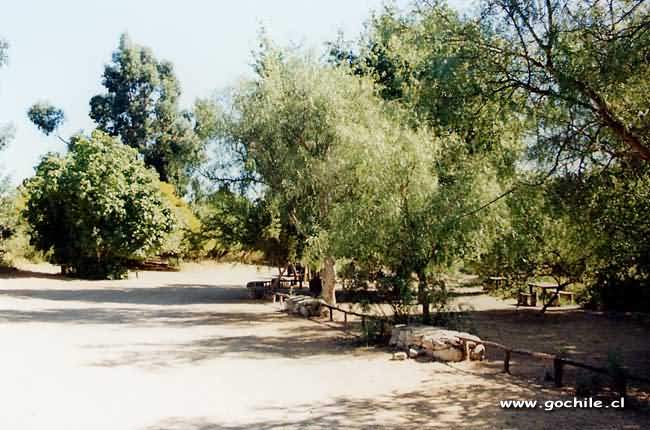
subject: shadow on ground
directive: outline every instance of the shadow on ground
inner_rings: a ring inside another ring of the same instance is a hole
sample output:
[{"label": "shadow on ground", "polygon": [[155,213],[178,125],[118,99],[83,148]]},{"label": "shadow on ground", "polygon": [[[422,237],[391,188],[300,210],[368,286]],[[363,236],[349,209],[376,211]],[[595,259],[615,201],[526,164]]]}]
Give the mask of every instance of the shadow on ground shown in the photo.
[{"label": "shadow on ground", "polygon": [[73,278],[66,277],[58,273],[48,273],[28,270],[10,269],[0,269],[0,279],[39,279],[50,280],[67,281],[71,281],[75,279]]},{"label": "shadow on ground", "polygon": [[271,312],[267,313],[184,311],[176,309],[157,308],[149,310],[143,310],[138,308],[118,307],[93,307],[89,308],[57,308],[37,310],[22,310],[0,309],[0,321],[6,323],[22,323],[33,322],[83,324],[120,324],[137,326],[156,327],[168,326],[170,327],[224,325],[248,325],[260,323],[264,324],[278,321],[284,315]]},{"label": "shadow on ground", "polygon": [[[631,371],[639,376],[650,377],[650,345],[647,340],[650,331],[647,325],[631,320],[609,318],[580,310],[555,310],[541,315],[538,310],[526,309],[505,309],[468,312],[468,316],[480,337],[517,348],[556,354],[605,368],[614,356],[621,364],[629,367]],[[502,353],[492,347],[488,352],[488,358],[498,360],[502,358]],[[537,360],[538,365],[544,367],[550,364]]]},{"label": "shadow on ground", "polygon": [[85,347],[106,349],[107,358],[89,364],[93,366],[105,367],[136,366],[152,370],[162,368],[199,363],[205,361],[231,357],[261,360],[278,358],[297,359],[321,356],[344,355],[351,355],[355,353],[356,343],[348,339],[335,336],[331,333],[318,328],[301,328],[290,332],[282,330],[276,335],[262,335],[220,336],[206,337],[186,342],[152,343],[130,344],[128,351],[112,351],[114,345],[90,345]]},{"label": "shadow on ground", "polygon": [[[298,404],[290,408],[266,408],[251,412],[249,422],[239,425],[230,425],[226,423],[216,423],[200,418],[170,418],[145,428],[145,430],[242,430],[253,429],[270,430],[308,428],[312,429],[361,428],[411,428],[416,429],[441,428],[504,429],[552,429],[556,430],[573,429],[641,429],[648,422],[646,415],[602,409],[562,409],[549,412],[542,408],[522,410],[501,409],[498,402],[502,399],[535,399],[541,402],[558,399],[558,395],[531,387],[527,388],[509,384],[505,379],[500,386],[489,386],[482,381],[469,385],[455,384],[447,386],[434,386],[426,394],[421,390],[370,398],[337,397],[326,402]],[[608,424],[589,426],[587,422],[599,422]],[[256,416],[273,418],[255,420]]]},{"label": "shadow on ground", "polygon": [[7,296],[19,298],[31,298],[58,301],[67,301],[101,303],[120,303],[138,305],[173,305],[206,304],[229,302],[242,302],[249,299],[249,291],[240,285],[188,284],[175,283],[160,287],[150,287],[125,288],[115,287],[90,289],[86,288],[56,289],[0,289],[0,296]]}]

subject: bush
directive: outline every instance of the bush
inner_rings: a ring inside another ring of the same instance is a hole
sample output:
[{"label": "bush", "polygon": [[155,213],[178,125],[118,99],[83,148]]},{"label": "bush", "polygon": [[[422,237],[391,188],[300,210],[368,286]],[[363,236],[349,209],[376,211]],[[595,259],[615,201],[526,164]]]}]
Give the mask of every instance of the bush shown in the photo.
[{"label": "bush", "polygon": [[147,169],[135,150],[100,132],[94,132],[90,138],[78,137],[74,139],[70,152],[64,157],[53,154],[46,155],[36,169],[36,175],[25,181],[26,206],[25,215],[32,228],[31,242],[39,250],[47,252],[52,263],[62,265],[62,272],[90,279],[121,278],[126,274],[127,261],[135,259],[143,259],[158,250],[175,227],[175,220],[161,193],[158,178],[153,170]]}]

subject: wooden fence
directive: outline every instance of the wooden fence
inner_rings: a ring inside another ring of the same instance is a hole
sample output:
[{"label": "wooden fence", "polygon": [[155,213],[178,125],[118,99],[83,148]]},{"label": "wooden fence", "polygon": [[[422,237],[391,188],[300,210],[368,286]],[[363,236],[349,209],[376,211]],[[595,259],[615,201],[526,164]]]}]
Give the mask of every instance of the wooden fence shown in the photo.
[{"label": "wooden fence", "polygon": [[[558,355],[515,348],[510,347],[499,343],[485,340],[477,342],[504,351],[503,366],[503,372],[510,375],[510,362],[513,354],[522,355],[544,360],[552,361],[554,371],[553,375],[555,387],[563,387],[564,366],[571,366],[610,376],[614,382],[614,388],[624,397],[627,391],[628,381],[632,380],[648,384],[650,384],[650,379],[632,375],[625,371],[617,372],[613,372],[609,369],[595,366],[558,356]],[[329,321],[334,321],[332,312],[337,311],[344,314],[344,328],[348,329],[348,315],[356,316],[360,318],[362,327],[365,332],[367,320],[376,320],[380,322],[380,334],[384,336],[388,321],[387,317],[359,313],[324,303],[321,305],[328,309],[329,313]],[[281,303],[291,295],[282,293],[275,292],[273,296],[273,303],[278,298]],[[460,337],[461,341],[477,343],[475,339]],[[468,345],[463,345],[466,350]]]}]

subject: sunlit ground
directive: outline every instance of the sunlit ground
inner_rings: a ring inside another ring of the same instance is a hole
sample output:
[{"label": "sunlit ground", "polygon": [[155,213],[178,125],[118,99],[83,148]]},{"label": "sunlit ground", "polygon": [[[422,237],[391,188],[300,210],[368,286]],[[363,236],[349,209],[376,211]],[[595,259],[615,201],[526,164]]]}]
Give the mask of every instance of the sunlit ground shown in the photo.
[{"label": "sunlit ground", "polygon": [[[191,266],[178,273],[140,273],[137,279],[92,282],[63,280],[38,268],[0,277],[0,324],[2,383],[0,394],[0,429],[30,429],[190,430],[275,428],[352,428],[384,426],[458,428],[544,428],[563,429],[586,428],[646,428],[650,423],[644,412],[604,410],[516,411],[499,409],[498,400],[508,398],[554,399],[569,395],[522,377],[506,377],[499,373],[499,361],[477,364],[420,363],[413,361],[391,361],[389,350],[362,347],[341,332],[316,322],[286,316],[272,303],[248,301],[244,284],[250,280],[268,278],[274,272],[249,266]],[[500,332],[495,326],[483,325],[495,336]]]}]

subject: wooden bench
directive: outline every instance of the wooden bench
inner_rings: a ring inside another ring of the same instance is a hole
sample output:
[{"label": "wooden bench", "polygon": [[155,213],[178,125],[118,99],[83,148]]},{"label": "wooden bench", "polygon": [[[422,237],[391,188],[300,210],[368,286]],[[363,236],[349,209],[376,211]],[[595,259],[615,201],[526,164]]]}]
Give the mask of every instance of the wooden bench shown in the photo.
[{"label": "wooden bench", "polygon": [[518,295],[517,302],[517,306],[536,306],[537,298],[535,294],[526,293],[520,292]]},{"label": "wooden bench", "polygon": [[262,299],[266,294],[271,292],[271,285],[270,281],[252,281],[247,283],[246,287],[250,290],[250,294],[251,298],[256,299]]},{"label": "wooden bench", "polygon": [[574,303],[574,295],[576,294],[570,291],[559,291],[559,298],[562,299],[563,297],[568,299],[570,304],[573,305]]}]

